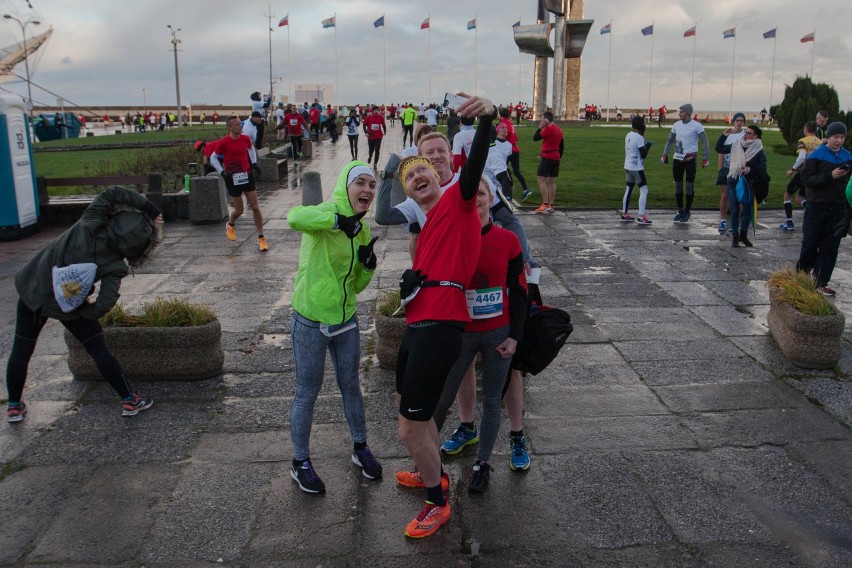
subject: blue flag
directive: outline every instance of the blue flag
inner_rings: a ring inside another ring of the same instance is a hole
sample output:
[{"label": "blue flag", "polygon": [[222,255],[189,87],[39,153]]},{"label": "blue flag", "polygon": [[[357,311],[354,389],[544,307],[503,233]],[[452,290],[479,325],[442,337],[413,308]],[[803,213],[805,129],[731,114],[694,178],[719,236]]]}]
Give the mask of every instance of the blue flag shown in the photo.
[{"label": "blue flag", "polygon": [[775,38],[776,34],[777,28],[773,28],[773,29],[763,33],[763,38],[766,39]]},{"label": "blue flag", "polygon": [[652,35],[654,26],[653,24],[647,27],[646,27],[641,30],[642,35],[645,36]]},{"label": "blue flag", "polygon": [[385,23],[384,20],[385,16],[384,15],[375,21],[374,22],[374,27],[376,28],[380,27],[384,27]]}]

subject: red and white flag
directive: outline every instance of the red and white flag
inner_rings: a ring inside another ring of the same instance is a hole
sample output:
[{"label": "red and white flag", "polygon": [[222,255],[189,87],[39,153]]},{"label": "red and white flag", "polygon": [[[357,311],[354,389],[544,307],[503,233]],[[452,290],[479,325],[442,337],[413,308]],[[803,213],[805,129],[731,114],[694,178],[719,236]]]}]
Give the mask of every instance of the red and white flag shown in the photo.
[{"label": "red and white flag", "polygon": [[689,29],[684,32],[683,37],[688,37],[695,36],[696,34],[696,27],[698,26],[693,26],[693,27]]},{"label": "red and white flag", "polygon": [[430,17],[427,17],[422,23],[420,27],[421,31],[423,29],[430,29]]},{"label": "red and white flag", "polygon": [[814,42],[815,40],[815,32],[806,35],[802,37],[800,41],[801,43]]},{"label": "red and white flag", "polygon": [[285,15],[278,23],[278,27],[289,26],[289,15]]}]

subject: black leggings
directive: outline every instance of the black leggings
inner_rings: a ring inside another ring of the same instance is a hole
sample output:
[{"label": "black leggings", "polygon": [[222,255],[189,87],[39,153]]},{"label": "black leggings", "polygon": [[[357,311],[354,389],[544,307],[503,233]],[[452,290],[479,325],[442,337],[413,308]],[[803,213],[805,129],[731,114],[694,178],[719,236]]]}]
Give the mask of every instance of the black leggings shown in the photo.
[{"label": "black leggings", "polygon": [[519,152],[513,152],[508,159],[507,162],[511,167],[515,177],[517,178],[523,190],[527,192],[528,188],[526,182],[523,176],[520,171],[519,158]]},{"label": "black leggings", "polygon": [[413,125],[407,125],[403,124],[403,146],[405,145],[406,137],[409,139],[409,143],[413,145]]},{"label": "black leggings", "polygon": [[681,160],[674,160],[672,169],[675,186],[675,194],[677,205],[679,210],[684,209],[684,203],[683,199],[684,189],[684,175],[686,182],[686,199],[685,210],[690,211],[694,196],[694,181],[696,176],[697,164],[696,166],[697,159],[693,158],[685,161]]},{"label": "black leggings", "polygon": [[[39,335],[48,318],[35,313],[19,298],[17,306],[17,315],[15,335],[11,354],[7,366],[7,386],[9,402],[20,402],[27,376],[28,364],[34,352]],[[82,344],[95,363],[102,376],[123,399],[133,395],[132,389],[125,377],[119,363],[106,345],[102,329],[98,321],[81,318],[61,322]]]},{"label": "black leggings", "polygon": [[293,158],[294,160],[301,156],[302,150],[302,142],[303,138],[301,134],[297,135],[293,134],[294,135],[290,135],[291,149],[293,153]]},{"label": "black leggings", "polygon": [[374,162],[372,163],[377,164],[379,157],[382,142],[382,138],[368,139],[368,158],[367,163]]},{"label": "black leggings", "polygon": [[350,149],[353,160],[357,160],[358,148],[358,142],[359,136],[357,135],[351,136],[353,135],[348,135]]}]

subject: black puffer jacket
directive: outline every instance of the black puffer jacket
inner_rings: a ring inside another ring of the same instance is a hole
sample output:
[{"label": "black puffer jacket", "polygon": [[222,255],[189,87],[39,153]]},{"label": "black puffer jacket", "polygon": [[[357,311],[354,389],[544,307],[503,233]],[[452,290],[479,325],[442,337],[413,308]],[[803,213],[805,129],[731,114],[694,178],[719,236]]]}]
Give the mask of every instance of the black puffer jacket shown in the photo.
[{"label": "black puffer jacket", "polygon": [[[20,298],[30,309],[47,317],[66,321],[80,318],[97,319],[110,310],[118,301],[121,280],[129,271],[125,259],[139,258],[149,246],[153,233],[151,219],[160,213],[143,195],[123,187],[113,186],[102,192],[84,212],[79,220],[58,238],[34,256],[15,276],[15,285]],[[69,313],[63,312],[55,300],[52,282],[52,267],[93,262],[98,266],[95,281],[100,283],[97,299],[94,303],[86,303]],[[116,210],[120,205],[138,210]]]}]

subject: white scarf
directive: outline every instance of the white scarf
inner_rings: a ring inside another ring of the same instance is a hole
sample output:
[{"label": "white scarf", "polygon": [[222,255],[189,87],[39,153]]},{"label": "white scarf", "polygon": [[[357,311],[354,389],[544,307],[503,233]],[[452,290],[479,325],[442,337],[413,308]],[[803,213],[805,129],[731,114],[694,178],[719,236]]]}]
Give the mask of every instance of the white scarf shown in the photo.
[{"label": "white scarf", "polygon": [[727,177],[731,179],[737,179],[741,174],[743,169],[749,161],[753,159],[757,154],[763,150],[763,146],[760,139],[748,140],[741,138],[732,145],[730,156],[729,172]]}]

